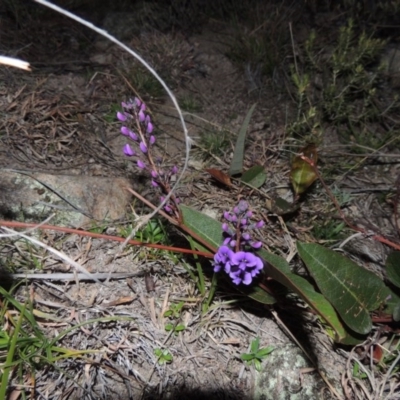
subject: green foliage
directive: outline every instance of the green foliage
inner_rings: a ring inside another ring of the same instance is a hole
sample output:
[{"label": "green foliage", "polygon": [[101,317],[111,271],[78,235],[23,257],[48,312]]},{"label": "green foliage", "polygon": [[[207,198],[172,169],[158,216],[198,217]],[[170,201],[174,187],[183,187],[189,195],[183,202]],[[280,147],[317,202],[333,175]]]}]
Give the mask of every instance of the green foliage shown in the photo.
[{"label": "green foliage", "polygon": [[340,240],[343,236],[343,230],[346,226],[344,222],[338,222],[332,219],[328,220],[321,221],[316,219],[313,224],[312,233],[315,238],[319,240],[332,241],[336,241]]},{"label": "green foliage", "polygon": [[[181,314],[184,304],[183,300],[177,304],[171,304],[168,310],[164,312],[164,316],[173,320],[178,320],[181,316]],[[173,331],[176,335],[186,329],[185,325],[180,323],[177,321],[173,322],[170,322],[165,325],[165,330],[168,332]]]},{"label": "green foliage", "polygon": [[173,357],[171,353],[167,349],[163,350],[159,348],[155,348],[154,351],[155,356],[159,358],[158,359],[157,361],[160,365],[165,364],[171,363],[173,361]]},{"label": "green foliage", "polygon": [[193,96],[189,95],[184,95],[186,96],[182,96],[179,100],[179,104],[182,109],[182,110],[193,113],[195,112],[199,112],[203,109],[201,105]]},{"label": "green foliage", "polygon": [[229,133],[224,130],[213,130],[215,129],[204,132],[200,137],[199,144],[205,151],[213,155],[220,156],[224,154],[228,150],[230,142],[229,137]]},{"label": "green foliage", "polygon": [[184,305],[184,302],[182,301],[177,304],[171,304],[168,310],[164,312],[164,317],[179,318],[181,314],[182,309]]},{"label": "green foliage", "polygon": [[340,127],[338,132],[343,139],[354,140],[360,144],[375,148],[379,147],[384,141],[388,139],[388,135],[379,135],[372,133],[368,126],[371,122],[378,122],[385,114],[399,106],[398,97],[393,97],[391,105],[379,106],[380,89],[385,78],[383,65],[377,67],[377,63],[386,43],[384,40],[378,39],[357,28],[351,19],[348,24],[340,28],[334,49],[328,56],[321,57],[321,52],[326,53],[327,49],[321,49],[316,33],[312,32],[304,45],[306,60],[301,69],[296,66],[291,68],[291,76],[295,89],[298,110],[296,120],[291,123],[288,129],[290,133],[306,137],[306,140],[318,142],[322,133],[322,129],[328,124]]},{"label": "green foliage", "polygon": [[251,117],[255,109],[256,105],[254,103],[248,112],[240,129],[237,139],[231,163],[229,170],[229,175],[233,176],[234,175],[239,174],[243,172],[243,164],[245,145],[245,141],[247,132]]},{"label": "green foliage", "polygon": [[112,103],[110,106],[110,111],[103,117],[105,121],[109,122],[107,123],[112,123],[116,121],[116,115],[118,111],[121,111],[121,105],[116,103]]},{"label": "green foliage", "polygon": [[[55,367],[56,361],[68,358],[84,358],[85,355],[99,352],[96,350],[76,350],[57,346],[57,343],[65,336],[77,329],[83,326],[95,323],[122,320],[132,321],[130,318],[120,317],[110,317],[93,319],[82,322],[62,331],[55,337],[51,339],[46,337],[40,328],[36,320],[37,317],[47,320],[52,320],[58,322],[63,322],[52,315],[43,313],[33,309],[33,305],[30,303],[22,304],[16,300],[13,291],[15,288],[8,292],[0,286],[0,294],[2,298],[2,307],[0,311],[0,320],[4,322],[5,318],[9,321],[10,329],[6,331],[3,326],[0,330],[0,363],[1,367],[0,378],[0,398],[5,400],[11,372],[23,388],[28,373],[34,378],[37,370]],[[10,308],[16,311],[9,312]],[[18,315],[15,320],[14,315]]]},{"label": "green foliage", "polygon": [[262,368],[261,364],[262,360],[268,356],[274,349],[271,345],[265,348],[259,348],[260,342],[259,336],[256,339],[252,340],[250,347],[250,352],[241,354],[240,358],[248,364],[248,365],[253,364],[256,370],[260,372]]},{"label": "green foliage", "polygon": [[[346,344],[358,344],[372,328],[372,322],[369,313],[378,309],[393,315],[399,307],[400,300],[383,282],[379,277],[359,266],[345,257],[331,250],[316,244],[308,244],[297,242],[298,252],[315,282],[319,291],[306,279],[292,272],[289,265],[284,258],[260,249],[257,254],[264,260],[264,274],[279,283],[302,298],[330,327],[327,331],[333,333],[334,340]],[[222,241],[222,224],[203,214],[188,207],[181,206],[185,224],[213,247],[218,248]],[[240,291],[257,301],[267,304],[272,304],[276,301],[267,290],[268,281],[263,280],[263,286],[252,285],[246,288],[238,287]],[[196,248],[203,249],[202,245],[195,245]]]},{"label": "green foliage", "polygon": [[160,83],[150,72],[146,70],[141,67],[138,67],[132,70],[131,69],[130,78],[132,84],[138,92],[147,94],[149,96],[156,98],[163,96],[164,92],[164,89]]}]

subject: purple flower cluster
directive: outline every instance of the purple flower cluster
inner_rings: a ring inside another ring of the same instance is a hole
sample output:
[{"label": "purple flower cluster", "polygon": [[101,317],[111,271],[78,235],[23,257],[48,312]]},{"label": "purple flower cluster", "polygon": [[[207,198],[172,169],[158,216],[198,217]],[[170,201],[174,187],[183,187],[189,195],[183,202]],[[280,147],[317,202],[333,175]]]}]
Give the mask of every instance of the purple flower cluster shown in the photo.
[{"label": "purple flower cluster", "polygon": [[[152,155],[152,146],[156,143],[156,138],[153,134],[154,128],[150,115],[146,111],[146,104],[136,97],[132,100],[121,103],[123,111],[117,113],[117,119],[123,123],[123,125],[120,130],[122,134],[135,143],[138,153],[128,142],[123,148],[123,153],[129,157],[137,157],[137,165],[140,169],[148,171],[151,177],[151,183],[153,187],[159,187],[163,195],[161,198],[161,203],[170,191],[170,183],[173,176],[177,174],[178,169],[175,165],[167,172],[161,169],[161,159],[154,161]],[[177,205],[179,204],[179,199],[172,195],[170,200],[163,209],[171,214],[175,213],[178,215]]]},{"label": "purple flower cluster", "polygon": [[227,222],[223,223],[222,228],[224,236],[223,244],[218,250],[214,257],[214,271],[219,272],[222,268],[229,275],[233,282],[238,285],[242,283],[249,286],[253,279],[263,268],[263,260],[253,253],[263,246],[261,242],[252,240],[251,231],[262,228],[264,224],[263,220],[257,223],[251,223],[252,212],[248,210],[248,202],[241,200],[232,212],[224,212],[224,218]]}]

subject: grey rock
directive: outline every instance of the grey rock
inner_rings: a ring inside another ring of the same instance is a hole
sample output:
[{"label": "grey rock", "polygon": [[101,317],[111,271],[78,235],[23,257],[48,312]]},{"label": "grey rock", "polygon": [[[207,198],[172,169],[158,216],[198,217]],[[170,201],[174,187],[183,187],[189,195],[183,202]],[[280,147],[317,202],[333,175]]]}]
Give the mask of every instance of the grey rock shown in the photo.
[{"label": "grey rock", "polygon": [[81,227],[87,223],[112,221],[119,219],[124,216],[127,207],[131,199],[131,194],[124,188],[131,185],[125,178],[113,178],[88,176],[56,175],[41,173],[30,173],[21,171],[1,170],[0,177],[0,215],[2,219],[26,222],[41,222],[51,215],[55,214],[51,221],[53,225],[76,227]]}]

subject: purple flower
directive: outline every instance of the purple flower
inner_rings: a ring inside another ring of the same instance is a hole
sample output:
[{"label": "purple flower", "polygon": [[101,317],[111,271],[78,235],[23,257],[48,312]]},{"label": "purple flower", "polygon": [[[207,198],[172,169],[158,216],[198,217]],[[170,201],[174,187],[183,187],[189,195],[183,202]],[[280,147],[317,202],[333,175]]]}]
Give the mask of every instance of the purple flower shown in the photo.
[{"label": "purple flower", "polygon": [[241,283],[248,285],[251,283],[253,278],[261,271],[263,267],[263,263],[261,259],[255,255],[249,252],[239,251],[232,256],[231,261],[231,267],[229,275],[233,281],[237,285]]},{"label": "purple flower", "polygon": [[149,142],[152,146],[154,144],[156,140],[155,136],[151,135],[153,136],[150,136]]},{"label": "purple flower", "polygon": [[262,246],[262,242],[253,240],[251,231],[262,227],[264,223],[261,221],[256,224],[250,223],[250,219],[253,215],[246,201],[242,200],[233,208],[232,212],[224,211],[224,219],[228,222],[223,222],[222,226],[222,230],[224,238],[223,243],[214,257],[214,271],[218,272],[223,268],[225,272],[229,275],[233,282],[238,285],[242,283],[246,285],[250,284],[255,276],[263,269],[263,260],[254,253]]},{"label": "purple flower", "polygon": [[140,160],[137,161],[137,166],[141,169],[145,169],[146,167],[146,165]]},{"label": "purple flower", "polygon": [[141,109],[138,114],[139,123],[140,121],[142,124],[145,120],[145,115],[143,111]]},{"label": "purple flower", "polygon": [[223,266],[226,273],[229,273],[231,265],[231,258],[232,258],[234,254],[232,250],[229,247],[225,246],[221,246],[218,250],[214,257],[214,272],[219,272]]},{"label": "purple flower", "polygon": [[123,149],[124,154],[127,156],[134,156],[135,154],[134,150],[131,148],[129,144],[125,144],[124,148]]}]

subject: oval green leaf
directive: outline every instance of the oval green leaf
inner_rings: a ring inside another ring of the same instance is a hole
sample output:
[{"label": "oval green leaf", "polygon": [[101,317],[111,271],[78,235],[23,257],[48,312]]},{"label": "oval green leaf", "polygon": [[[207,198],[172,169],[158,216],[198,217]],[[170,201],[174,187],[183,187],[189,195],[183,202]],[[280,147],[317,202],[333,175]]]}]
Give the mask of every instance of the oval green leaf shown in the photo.
[{"label": "oval green leaf", "polygon": [[361,334],[365,334],[369,333],[372,327],[372,323],[369,312],[375,310],[387,299],[390,294],[389,290],[384,284],[380,278],[373,273],[359,266],[349,259],[331,250],[317,244],[311,243],[308,244],[297,242],[297,247],[299,254],[323,295],[326,297],[336,310],[346,325],[355,332]]},{"label": "oval green leaf", "polygon": [[259,188],[265,183],[267,176],[264,167],[260,165],[255,165],[245,172],[243,174],[240,179],[243,182],[255,188]]}]

